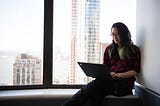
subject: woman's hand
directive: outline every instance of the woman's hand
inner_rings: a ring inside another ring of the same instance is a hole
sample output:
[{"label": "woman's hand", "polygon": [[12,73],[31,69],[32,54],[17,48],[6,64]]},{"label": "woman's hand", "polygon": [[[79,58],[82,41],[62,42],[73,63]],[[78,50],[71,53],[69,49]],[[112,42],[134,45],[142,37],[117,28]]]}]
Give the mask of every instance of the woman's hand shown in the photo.
[{"label": "woman's hand", "polygon": [[118,73],[112,72],[110,72],[110,73],[113,79],[114,78],[119,78]]}]

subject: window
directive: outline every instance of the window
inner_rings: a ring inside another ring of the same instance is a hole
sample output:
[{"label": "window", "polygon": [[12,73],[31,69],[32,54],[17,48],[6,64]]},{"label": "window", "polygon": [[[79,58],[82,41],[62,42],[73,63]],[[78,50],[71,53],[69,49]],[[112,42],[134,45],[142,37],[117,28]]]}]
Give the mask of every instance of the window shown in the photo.
[{"label": "window", "polygon": [[120,21],[124,22],[128,26],[134,36],[135,34],[135,30],[136,1],[132,0],[132,1],[123,0],[119,1],[109,0],[54,0],[54,7],[53,38],[53,73],[52,82],[55,86],[56,84],[65,85],[70,85],[85,84],[92,80],[91,78],[87,78],[84,74],[80,68],[77,63],[79,61],[95,63],[102,63],[103,52],[104,48],[102,50],[101,47],[105,47],[106,44],[111,43],[111,37],[109,37],[111,25],[115,22]]},{"label": "window", "polygon": [[9,86],[28,85],[37,85],[42,84],[43,78],[43,37],[44,9],[44,1],[42,0],[1,0],[0,3],[1,4],[0,9],[1,16],[0,19],[0,68],[0,86]]},{"label": "window", "polygon": [[1,14],[0,21],[0,65],[0,89],[9,89],[6,87],[11,87],[12,90],[14,86],[18,88],[15,89],[28,88],[39,88],[64,87],[78,87],[78,85],[86,84],[93,79],[86,77],[80,68],[77,63],[79,61],[97,63],[101,63],[103,55],[104,48],[111,42],[110,32],[110,28],[113,23],[119,21],[125,22],[130,29],[134,40],[135,30],[135,26],[136,4],[135,0],[130,1],[126,0],[117,1],[111,0],[1,0],[0,3],[1,4],[0,9]]},{"label": "window", "polygon": [[[76,84],[85,84],[89,82],[91,78],[87,78],[84,74],[82,70],[80,68],[77,63],[79,61],[98,63],[99,63],[99,58],[99,53],[95,51],[99,51],[99,42],[96,42],[96,40],[99,41],[99,31],[100,33],[99,27],[97,27],[100,21],[99,19],[95,17],[99,17],[100,12],[99,3],[100,5],[100,0],[92,0],[88,1],[84,0],[74,0],[76,1],[68,0],[54,0],[54,15],[53,44],[54,48],[53,53],[53,84],[65,84],[69,85]],[[95,6],[93,1],[97,1]],[[92,39],[93,37],[97,38],[93,41]],[[97,32],[95,33],[92,32]]]}]

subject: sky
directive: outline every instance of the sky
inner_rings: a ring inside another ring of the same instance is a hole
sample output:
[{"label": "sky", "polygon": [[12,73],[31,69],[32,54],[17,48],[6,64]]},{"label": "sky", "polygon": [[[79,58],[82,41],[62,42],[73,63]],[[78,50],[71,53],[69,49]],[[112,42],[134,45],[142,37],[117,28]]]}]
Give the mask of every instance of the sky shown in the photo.
[{"label": "sky", "polygon": [[26,51],[26,50],[31,51],[38,51],[42,49],[43,45],[43,8],[43,0],[0,0],[0,14],[1,12],[0,19],[0,38],[1,36],[0,43],[0,50]]}]

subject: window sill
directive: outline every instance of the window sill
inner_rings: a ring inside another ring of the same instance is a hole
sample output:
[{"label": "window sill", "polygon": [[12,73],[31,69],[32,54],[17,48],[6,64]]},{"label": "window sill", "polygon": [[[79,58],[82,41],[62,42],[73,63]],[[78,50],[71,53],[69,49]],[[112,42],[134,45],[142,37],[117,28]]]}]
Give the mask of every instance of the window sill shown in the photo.
[{"label": "window sill", "polygon": [[[68,98],[70,97],[78,91],[80,89],[35,89],[31,90],[14,90],[0,91],[0,100],[18,99],[32,99],[30,98],[35,99],[44,99],[47,98],[45,99],[53,98],[51,99],[58,98]],[[129,96],[120,97],[123,98],[136,98],[139,96],[133,95],[127,95]],[[118,97],[109,95],[109,96],[106,97],[108,98],[120,98]]]},{"label": "window sill", "polygon": [[34,89],[32,90],[14,90],[0,91],[0,100],[16,99],[20,99],[33,98],[39,99],[42,98],[60,98],[69,97],[78,91],[80,89]]}]

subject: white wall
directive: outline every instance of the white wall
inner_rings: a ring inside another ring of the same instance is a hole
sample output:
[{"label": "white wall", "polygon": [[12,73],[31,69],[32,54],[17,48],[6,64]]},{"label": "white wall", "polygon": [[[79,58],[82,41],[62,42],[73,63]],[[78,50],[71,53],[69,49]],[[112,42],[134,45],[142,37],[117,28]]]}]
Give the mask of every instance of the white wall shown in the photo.
[{"label": "white wall", "polygon": [[160,0],[137,0],[137,20],[136,25],[137,23],[136,32],[136,44],[138,44],[139,45],[141,49],[142,60],[141,64],[142,63],[141,67],[142,67],[140,75],[138,77],[138,82],[148,88],[160,94],[160,11],[159,13],[160,7]]}]

